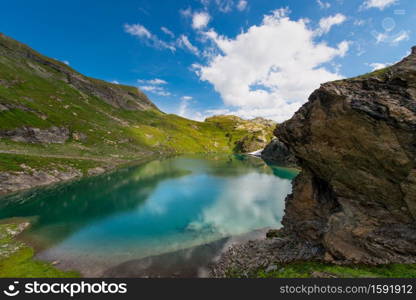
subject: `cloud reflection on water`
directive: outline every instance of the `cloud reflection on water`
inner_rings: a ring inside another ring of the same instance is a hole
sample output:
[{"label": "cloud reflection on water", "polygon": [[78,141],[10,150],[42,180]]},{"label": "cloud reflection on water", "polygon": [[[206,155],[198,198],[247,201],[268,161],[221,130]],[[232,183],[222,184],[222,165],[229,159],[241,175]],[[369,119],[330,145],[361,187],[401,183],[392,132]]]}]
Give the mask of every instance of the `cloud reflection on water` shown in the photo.
[{"label": "cloud reflection on water", "polygon": [[38,216],[38,221],[29,233],[31,239],[46,245],[45,250],[38,254],[40,258],[52,261],[59,260],[63,266],[88,272],[89,276],[95,276],[103,270],[124,262],[181,250],[210,243],[223,238],[247,233],[259,228],[270,227],[279,227],[284,207],[284,199],[291,189],[292,170],[268,167],[261,159],[240,156],[215,155],[210,157],[193,156],[162,159],[95,178],[86,179],[74,184],[65,185],[61,188],[39,193],[30,201],[22,194],[23,204],[15,204],[12,200],[3,211],[4,215]]},{"label": "cloud reflection on water", "polygon": [[271,226],[279,227],[284,207],[284,199],[291,189],[291,181],[268,175],[254,172],[239,177],[228,179],[219,197],[208,207],[203,210],[197,220],[190,223],[188,228],[194,230],[201,230],[208,229],[216,232],[221,236],[235,235],[245,233],[249,229],[254,229]]}]

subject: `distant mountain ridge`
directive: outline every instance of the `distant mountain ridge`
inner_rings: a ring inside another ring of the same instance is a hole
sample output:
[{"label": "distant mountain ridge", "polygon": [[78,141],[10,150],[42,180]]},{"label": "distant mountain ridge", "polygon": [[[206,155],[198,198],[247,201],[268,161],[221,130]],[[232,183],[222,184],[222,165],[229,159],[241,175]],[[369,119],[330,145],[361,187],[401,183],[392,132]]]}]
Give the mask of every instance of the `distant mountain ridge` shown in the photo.
[{"label": "distant mountain ridge", "polygon": [[[54,71],[56,79],[60,80],[70,85],[76,89],[87,94],[93,95],[103,100],[107,103],[117,108],[121,108],[129,110],[142,110],[157,109],[157,107],[150,101],[146,95],[137,88],[124,85],[110,83],[82,75],[67,65],[59,61],[47,57],[39,53],[25,45],[14,40],[0,33],[0,54],[3,56],[2,63],[6,63],[13,64],[17,67],[26,68],[31,68],[34,73],[40,76],[50,76],[50,71]],[[12,85],[18,83],[2,78],[1,84],[5,85]],[[35,65],[29,62],[37,63]]]}]

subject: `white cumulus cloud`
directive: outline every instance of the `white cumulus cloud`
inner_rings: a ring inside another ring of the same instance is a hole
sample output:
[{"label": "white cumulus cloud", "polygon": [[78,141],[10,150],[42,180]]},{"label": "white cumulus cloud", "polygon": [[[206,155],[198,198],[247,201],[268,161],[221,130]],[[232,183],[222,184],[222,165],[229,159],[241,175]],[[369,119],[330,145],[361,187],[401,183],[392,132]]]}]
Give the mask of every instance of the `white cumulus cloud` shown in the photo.
[{"label": "white cumulus cloud", "polygon": [[208,24],[211,18],[209,14],[205,12],[197,12],[199,13],[194,13],[192,17],[192,27],[197,30],[199,30],[205,28]]},{"label": "white cumulus cloud", "polygon": [[211,30],[205,34],[216,44],[219,49],[220,54],[214,55],[212,59],[205,65],[194,64],[193,66],[201,80],[210,82],[222,98],[229,112],[247,118],[261,116],[280,121],[288,119],[307,99],[310,93],[324,82],[343,78],[336,72],[328,70],[324,65],[332,62],[335,58],[344,56],[348,50],[350,44],[346,41],[342,41],[335,47],[331,47],[323,42],[315,42],[316,31],[309,28],[306,20],[291,20],[287,15],[289,9],[280,9],[264,17],[261,24],[252,26],[246,31],[233,38],[222,36]]},{"label": "white cumulus cloud", "polygon": [[369,63],[371,64],[367,64],[372,68],[372,72],[373,71],[379,70],[385,68],[390,65],[392,64],[386,63]]},{"label": "white cumulus cloud", "polygon": [[248,2],[245,0],[240,0],[237,4],[237,9],[240,11],[244,11],[247,7]]},{"label": "white cumulus cloud", "polygon": [[327,9],[331,7],[331,4],[329,2],[325,2],[320,0],[317,0],[317,2],[321,9]]},{"label": "white cumulus cloud", "polygon": [[222,12],[226,13],[231,11],[233,6],[233,0],[215,0],[215,2],[217,5],[219,10]]},{"label": "white cumulus cloud", "polygon": [[175,36],[175,34],[170,30],[166,27],[162,26],[161,29],[164,33],[168,35],[172,38],[176,37]]},{"label": "white cumulus cloud", "polygon": [[181,99],[182,100],[188,101],[193,99],[193,97],[191,96],[182,96]]},{"label": "white cumulus cloud", "polygon": [[141,84],[139,87],[141,90],[155,94],[161,96],[171,96],[171,93],[162,86],[167,84],[167,81],[157,78],[154,79],[144,80],[140,79],[136,81],[140,84]]},{"label": "white cumulus cloud", "polygon": [[152,36],[152,35],[149,30],[142,25],[138,24],[133,24],[131,25],[126,23],[124,27],[126,32],[132,35],[139,37],[151,38]]},{"label": "white cumulus cloud", "polygon": [[410,36],[408,31],[403,31],[392,40],[392,44],[396,44],[402,41],[406,41],[410,39],[409,38]]},{"label": "white cumulus cloud", "polygon": [[188,113],[188,102],[186,101],[181,101],[180,105],[179,106],[177,114],[182,117],[187,117]]},{"label": "white cumulus cloud", "polygon": [[180,102],[176,113],[180,116],[185,118],[190,119],[197,121],[203,121],[206,117],[206,115],[202,113],[191,108],[191,100],[193,100],[193,97],[189,96],[184,96],[180,98]]},{"label": "white cumulus cloud", "polygon": [[182,16],[187,17],[191,17],[192,15],[192,10],[189,6],[187,9],[182,9],[179,11]]},{"label": "white cumulus cloud", "polygon": [[179,47],[187,49],[194,54],[198,56],[199,55],[199,51],[198,48],[193,45],[189,40],[187,36],[183,35],[181,35],[178,40],[177,42]]},{"label": "white cumulus cloud", "polygon": [[214,6],[220,11],[224,13],[227,13],[233,10],[234,0],[200,0],[201,4],[207,9],[210,4],[216,5]]},{"label": "white cumulus cloud", "polygon": [[403,41],[405,41],[409,40],[410,36],[410,31],[401,31],[395,34],[390,34],[386,32],[382,33],[378,32],[373,32],[377,44],[383,43],[387,43],[393,46]]},{"label": "white cumulus cloud", "polygon": [[320,19],[319,24],[319,28],[317,32],[319,34],[325,34],[329,32],[333,26],[342,24],[347,19],[345,15],[338,13],[338,14],[324,18]]},{"label": "white cumulus cloud", "polygon": [[167,91],[162,87],[161,86],[149,85],[142,85],[144,86],[139,86],[140,89],[144,91],[153,93],[160,96],[171,96],[171,93]]},{"label": "white cumulus cloud", "polygon": [[361,5],[361,9],[377,8],[381,10],[383,10],[388,7],[392,5],[397,3],[397,0],[365,0],[362,6]]},{"label": "white cumulus cloud", "polygon": [[153,85],[158,85],[167,84],[167,82],[165,80],[157,78],[153,79],[147,80],[143,80],[139,79],[138,81],[139,83],[143,83]]},{"label": "white cumulus cloud", "polygon": [[158,49],[170,49],[171,51],[175,51],[176,49],[173,44],[167,43],[161,40],[155,35],[150,32],[147,28],[140,24],[125,24],[124,27],[125,32],[136,37],[140,39],[152,46]]}]

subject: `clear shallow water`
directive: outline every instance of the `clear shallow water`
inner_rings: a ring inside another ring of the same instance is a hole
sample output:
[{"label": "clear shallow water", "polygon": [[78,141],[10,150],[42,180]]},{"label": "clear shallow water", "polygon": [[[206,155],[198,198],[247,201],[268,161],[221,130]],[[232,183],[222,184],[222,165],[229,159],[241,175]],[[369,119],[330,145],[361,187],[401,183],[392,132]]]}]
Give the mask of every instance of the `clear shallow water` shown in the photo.
[{"label": "clear shallow water", "polygon": [[[86,276],[101,276],[110,270],[112,276],[117,275],[118,266],[148,257],[164,254],[163,260],[177,259],[178,255],[166,256],[166,253],[178,253],[182,262],[187,257],[192,260],[192,255],[185,253],[183,249],[198,249],[198,260],[204,255],[211,260],[226,243],[226,237],[242,235],[257,229],[268,227],[279,227],[284,207],[284,199],[291,190],[291,181],[296,174],[295,170],[268,166],[260,159],[243,156],[214,156],[186,156],[156,160],[140,165],[119,170],[112,173],[71,183],[7,197],[0,200],[0,218],[15,217],[32,217],[34,223],[31,229],[25,233],[25,238],[38,248],[39,258],[54,261],[60,261],[61,267],[81,270]],[[203,247],[195,247],[214,242],[216,246],[207,253]]]}]

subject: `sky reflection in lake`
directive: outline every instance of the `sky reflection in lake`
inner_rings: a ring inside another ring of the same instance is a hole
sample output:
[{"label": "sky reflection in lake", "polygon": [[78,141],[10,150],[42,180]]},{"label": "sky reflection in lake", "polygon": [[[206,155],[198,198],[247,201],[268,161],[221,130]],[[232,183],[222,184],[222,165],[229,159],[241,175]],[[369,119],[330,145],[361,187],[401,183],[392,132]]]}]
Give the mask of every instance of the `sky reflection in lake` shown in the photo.
[{"label": "sky reflection in lake", "polygon": [[35,222],[33,228],[26,234],[26,238],[35,243],[41,250],[39,258],[62,261],[66,266],[80,269],[80,264],[98,272],[89,273],[96,275],[103,269],[112,267],[125,261],[176,251],[212,242],[225,237],[243,234],[263,227],[279,227],[284,207],[284,199],[291,190],[291,179],[296,175],[296,171],[267,166],[261,159],[239,156],[219,156],[185,156],[152,161],[143,165],[132,167],[94,178],[87,178],[75,183],[34,191],[3,199],[0,209],[0,217],[13,217],[17,216],[34,217]]}]

